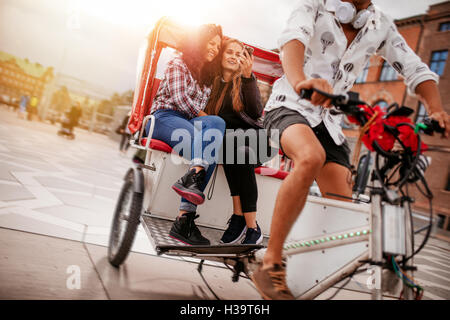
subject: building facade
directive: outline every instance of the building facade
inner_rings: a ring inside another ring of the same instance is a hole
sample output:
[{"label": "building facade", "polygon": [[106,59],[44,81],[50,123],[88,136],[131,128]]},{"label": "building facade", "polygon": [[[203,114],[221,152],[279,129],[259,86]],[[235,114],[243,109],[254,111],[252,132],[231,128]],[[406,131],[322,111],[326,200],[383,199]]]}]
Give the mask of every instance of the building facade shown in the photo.
[{"label": "building facade", "polygon": [[[446,112],[450,114],[450,65],[448,61],[448,53],[450,46],[450,0],[449,1],[430,6],[426,14],[407,18],[395,21],[398,29],[408,44],[429,67],[440,76],[439,89],[443,106]],[[380,57],[374,55],[356,82],[353,90],[359,92],[362,99],[373,105],[377,104],[386,107],[396,102],[416,110],[411,119],[415,122],[420,122],[426,115],[426,109],[417,97],[408,95],[406,87],[394,69]],[[440,216],[440,227],[446,230],[450,230],[450,143],[448,139],[442,139],[437,135],[433,137],[425,136],[422,140],[432,148],[439,148],[441,152],[430,152],[426,154],[432,157],[432,163],[426,173],[426,179],[434,195],[433,204],[434,212]],[[428,200],[416,190],[412,190],[412,194],[415,199],[414,210],[420,212],[428,212],[429,206]],[[356,137],[355,131],[346,130],[348,137]]]},{"label": "building facade", "polygon": [[54,77],[53,68],[51,67],[46,68],[37,63],[32,63],[26,59],[22,59],[0,51],[0,95],[5,95],[14,99],[20,99],[21,96],[26,95],[30,97],[34,96],[41,100],[47,84],[51,82]]}]

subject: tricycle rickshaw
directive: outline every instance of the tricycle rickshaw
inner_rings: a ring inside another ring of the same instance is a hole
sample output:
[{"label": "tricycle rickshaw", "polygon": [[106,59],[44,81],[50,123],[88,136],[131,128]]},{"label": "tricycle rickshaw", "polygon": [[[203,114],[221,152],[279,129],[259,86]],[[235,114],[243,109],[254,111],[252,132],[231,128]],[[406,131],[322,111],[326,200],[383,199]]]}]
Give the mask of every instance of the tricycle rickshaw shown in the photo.
[{"label": "tricycle rickshaw", "polygon": [[[289,173],[290,161],[281,154],[273,160],[256,169],[259,190],[258,205],[258,222],[265,237],[264,245],[222,245],[218,243],[232,210],[227,183],[222,168],[218,166],[216,178],[210,181],[209,187],[214,189],[214,193],[198,210],[199,218],[196,222],[203,235],[212,240],[210,246],[186,246],[168,237],[169,229],[176,217],[178,196],[170,187],[187,170],[187,164],[164,142],[152,139],[154,118],[148,113],[168,62],[176,53],[177,46],[186,33],[187,28],[167,18],[162,18],[151,32],[140,53],[137,71],[137,82],[129,128],[134,135],[131,146],[145,152],[145,163],[133,165],[125,175],[124,182],[115,210],[110,236],[108,256],[111,265],[118,267],[124,262],[131,248],[139,224],[141,223],[158,255],[163,255],[195,258],[200,260],[199,272],[204,260],[225,263],[233,272],[233,281],[237,281],[241,273],[249,275],[262,258],[267,240],[276,196],[281,183]],[[416,156],[406,149],[389,153],[379,148],[374,151],[375,158],[365,154],[358,166],[354,199],[333,200],[311,195],[301,215],[293,227],[284,248],[287,266],[287,283],[295,297],[299,299],[312,299],[341,280],[353,275],[361,266],[366,265],[374,272],[368,285],[374,299],[382,299],[382,270],[399,275],[404,268],[405,273],[396,280],[403,280],[403,296],[407,299],[412,299],[420,294],[419,287],[411,281],[413,248],[413,233],[410,206],[411,199],[400,190],[399,185],[390,184],[388,173],[400,167],[402,183],[407,182],[410,176],[417,173],[415,169],[420,153]],[[253,70],[259,81],[269,86],[283,74],[279,56],[276,52],[253,46],[255,60]],[[362,126],[371,124],[356,94],[331,97],[337,109],[355,117]],[[370,202],[360,197],[364,192],[370,168],[369,164],[371,159],[376,161],[371,177]],[[394,107],[391,113],[394,117],[406,109]],[[148,122],[152,123],[147,137],[143,132]]]}]

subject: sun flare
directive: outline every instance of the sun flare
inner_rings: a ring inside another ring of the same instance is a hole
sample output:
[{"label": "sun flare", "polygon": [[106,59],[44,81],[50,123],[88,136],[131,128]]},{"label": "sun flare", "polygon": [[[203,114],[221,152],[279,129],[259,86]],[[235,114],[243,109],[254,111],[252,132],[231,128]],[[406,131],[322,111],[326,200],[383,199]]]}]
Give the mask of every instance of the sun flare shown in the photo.
[{"label": "sun flare", "polygon": [[204,23],[211,23],[211,21],[207,21],[208,11],[215,5],[215,1],[195,0],[188,1],[180,0],[176,0],[158,1],[130,0],[126,2],[122,0],[71,0],[69,10],[78,10],[83,13],[94,16],[112,23],[120,25],[154,25],[161,17],[166,16],[171,17],[183,25],[194,26]]}]

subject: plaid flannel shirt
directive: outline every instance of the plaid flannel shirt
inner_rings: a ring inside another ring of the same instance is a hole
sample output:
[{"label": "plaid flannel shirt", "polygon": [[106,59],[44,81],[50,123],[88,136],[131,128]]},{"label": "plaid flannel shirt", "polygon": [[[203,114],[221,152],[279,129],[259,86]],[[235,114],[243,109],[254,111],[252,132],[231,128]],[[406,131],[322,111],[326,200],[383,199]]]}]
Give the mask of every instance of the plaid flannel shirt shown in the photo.
[{"label": "plaid flannel shirt", "polygon": [[205,85],[202,89],[192,75],[185,63],[180,57],[177,57],[169,62],[166,70],[151,108],[151,114],[158,110],[175,110],[181,112],[189,119],[197,117],[199,112],[205,108],[210,96],[211,88],[206,86]]}]

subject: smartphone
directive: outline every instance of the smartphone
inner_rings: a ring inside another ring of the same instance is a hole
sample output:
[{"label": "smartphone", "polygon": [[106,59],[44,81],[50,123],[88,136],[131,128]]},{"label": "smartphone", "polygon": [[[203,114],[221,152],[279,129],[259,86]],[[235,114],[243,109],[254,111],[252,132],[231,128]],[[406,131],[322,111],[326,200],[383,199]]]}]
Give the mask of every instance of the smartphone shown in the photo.
[{"label": "smartphone", "polygon": [[252,56],[254,51],[254,48],[247,46],[245,46],[245,50],[247,51],[250,56]]}]

